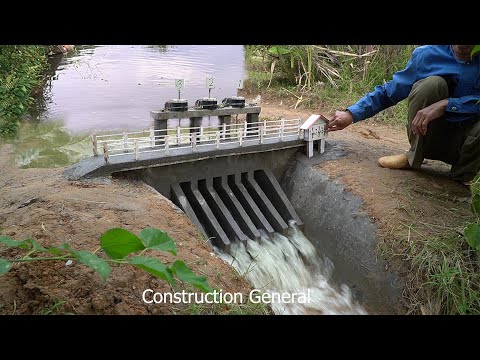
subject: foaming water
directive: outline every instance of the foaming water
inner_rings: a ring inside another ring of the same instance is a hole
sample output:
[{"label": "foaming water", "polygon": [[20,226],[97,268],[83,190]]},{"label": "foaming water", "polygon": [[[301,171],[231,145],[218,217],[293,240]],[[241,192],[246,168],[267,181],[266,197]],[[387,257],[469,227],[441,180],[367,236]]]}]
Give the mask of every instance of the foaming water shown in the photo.
[{"label": "foaming water", "polygon": [[298,301],[276,302],[270,303],[275,314],[367,314],[363,307],[356,302],[349,288],[344,284],[337,288],[330,284],[330,279],[334,267],[332,262],[325,258],[320,258],[313,246],[296,225],[291,224],[287,237],[276,232],[271,240],[264,234],[259,242],[248,240],[245,245],[240,242],[233,243],[229,254],[215,248],[218,256],[231,265],[252,284],[254,288],[266,293],[272,293],[308,294],[308,302],[297,296]]}]

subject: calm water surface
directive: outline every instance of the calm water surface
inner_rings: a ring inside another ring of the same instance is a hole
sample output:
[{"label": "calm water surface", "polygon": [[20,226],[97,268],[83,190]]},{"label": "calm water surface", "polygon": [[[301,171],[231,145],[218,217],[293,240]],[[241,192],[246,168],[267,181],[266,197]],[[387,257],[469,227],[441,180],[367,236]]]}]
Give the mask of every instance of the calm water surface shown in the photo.
[{"label": "calm water surface", "polygon": [[150,110],[162,109],[166,101],[178,97],[178,93],[174,86],[174,79],[185,79],[185,89],[182,90],[181,97],[188,100],[191,107],[197,99],[208,96],[206,85],[206,76],[214,76],[215,86],[210,95],[220,101],[225,97],[236,95],[236,85],[239,79],[245,79],[244,58],[244,50],[242,45],[108,45],[105,46],[77,46],[75,52],[65,55],[56,55],[50,58],[51,66],[49,82],[42,96],[37,99],[37,107],[31,114],[32,120],[23,126],[16,144],[16,164],[22,167],[41,167],[64,166],[74,162],[90,154],[88,135],[92,132],[104,133],[145,129],[151,126]]}]

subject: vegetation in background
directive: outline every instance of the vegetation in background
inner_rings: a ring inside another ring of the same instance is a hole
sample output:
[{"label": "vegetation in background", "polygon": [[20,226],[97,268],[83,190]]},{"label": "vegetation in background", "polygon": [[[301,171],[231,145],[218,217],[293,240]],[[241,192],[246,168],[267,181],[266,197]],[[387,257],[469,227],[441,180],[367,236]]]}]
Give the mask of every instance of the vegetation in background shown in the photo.
[{"label": "vegetation in background", "polygon": [[476,219],[476,223],[469,223],[465,229],[465,236],[467,241],[471,248],[477,251],[477,256],[480,260],[480,172],[474,180],[471,185],[472,199],[471,209]]},{"label": "vegetation in background", "polygon": [[[251,89],[267,89],[272,92],[281,95],[286,95],[296,98],[295,107],[304,106],[321,108],[326,113],[345,108],[355,102],[366,93],[372,91],[375,86],[390,80],[394,72],[404,68],[415,46],[411,45],[342,45],[338,46],[324,45],[297,45],[293,46],[277,45],[273,46],[257,45],[247,45],[245,49],[246,61],[249,72],[249,78],[245,85]],[[406,120],[406,104],[403,102],[375,116],[383,121],[403,124]]]},{"label": "vegetation in background", "polygon": [[0,48],[0,137],[10,137],[14,135],[18,128],[20,119],[27,111],[29,107],[33,102],[32,91],[42,84],[44,70],[47,68],[47,49],[45,46],[29,45],[2,45]]},{"label": "vegetation in background", "polygon": [[[196,275],[183,261],[177,260],[169,267],[156,258],[143,256],[145,252],[151,250],[168,252],[176,256],[177,252],[174,240],[166,233],[158,229],[152,228],[143,229],[138,236],[122,228],[115,228],[106,231],[100,238],[100,247],[93,252],[72,249],[69,244],[65,243],[57,247],[44,248],[33,239],[28,239],[21,241],[16,241],[6,236],[0,236],[0,243],[10,248],[17,248],[28,251],[24,256],[8,259],[0,258],[0,275],[7,273],[15,264],[38,261],[77,261],[89,267],[95,271],[105,280],[109,277],[111,270],[110,264],[128,264],[143,270],[158,278],[167,282],[173,287],[176,283],[176,278],[205,292],[213,292],[212,288],[208,284],[206,277]],[[96,255],[101,249],[108,258],[105,259]]]}]

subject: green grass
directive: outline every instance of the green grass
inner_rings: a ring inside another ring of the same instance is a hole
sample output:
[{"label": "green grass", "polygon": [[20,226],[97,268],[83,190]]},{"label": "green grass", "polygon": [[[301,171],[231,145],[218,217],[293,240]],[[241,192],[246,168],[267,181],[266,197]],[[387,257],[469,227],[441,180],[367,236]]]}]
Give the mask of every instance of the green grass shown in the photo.
[{"label": "green grass", "polygon": [[61,314],[65,315],[72,314],[65,311],[64,306],[64,304],[67,302],[63,300],[56,300],[39,314],[44,315],[61,315]]},{"label": "green grass", "polygon": [[383,240],[379,241],[378,254],[383,258],[400,262],[404,268],[408,266],[408,272],[402,275],[406,281],[404,291],[404,301],[409,313],[420,314],[480,314],[480,283],[479,260],[475,251],[468,246],[464,237],[453,227],[420,222],[405,224],[400,219],[400,226],[392,228],[383,235]]},{"label": "green grass", "polygon": [[248,71],[248,77],[244,84],[245,87],[252,90],[272,91],[275,93],[283,88],[287,88],[295,91],[295,86],[293,86],[286,81],[280,74],[274,74],[269,88],[267,89],[270,82],[270,74],[268,71],[260,70],[252,70],[254,69]]},{"label": "green grass", "polygon": [[[399,200],[395,209],[399,211],[395,218],[395,225],[385,229],[379,237],[377,255],[389,261],[404,280],[403,303],[407,309],[407,313],[418,314],[480,314],[480,262],[476,251],[469,246],[463,234],[463,230],[466,224],[474,218],[468,211],[467,204],[452,206],[452,195],[445,191],[433,191],[405,183],[403,192],[409,199]],[[430,212],[423,208],[415,206],[415,201],[421,201],[424,197],[431,203],[436,205],[436,209]],[[433,219],[431,213],[445,213],[438,219]]]},{"label": "green grass", "polygon": [[[469,204],[455,201],[456,197],[446,189],[438,191],[406,182],[402,186],[405,199],[399,199],[395,208],[398,212],[395,217],[395,225],[385,229],[379,237],[377,253],[395,267],[398,273],[404,280],[403,302],[409,314],[480,314],[480,260],[476,251],[468,245],[463,233],[466,224],[474,222],[475,217],[469,210]],[[429,209],[414,205],[425,198],[435,208]],[[438,213],[444,214],[438,218],[431,216]]]},{"label": "green grass", "polygon": [[[366,54],[365,46],[329,46],[336,60],[331,62],[323,57],[314,57],[312,67],[315,72],[307,87],[305,80],[305,71],[303,66],[309,62],[308,51],[321,55],[325,54],[320,51],[318,46],[293,46],[288,48],[294,49],[295,54],[292,61],[285,65],[281,66],[277,58],[273,74],[271,65],[274,59],[268,50],[269,46],[254,46],[248,45],[245,52],[248,74],[248,78],[245,82],[246,90],[282,97],[287,97],[293,99],[298,108],[305,108],[319,110],[327,114],[332,114],[337,110],[342,110],[353,104],[376,86],[390,80],[394,72],[404,68],[414,48],[414,45],[384,45],[374,48],[378,51],[369,57],[355,58],[338,54],[338,51],[354,54]],[[407,119],[407,103],[403,101],[393,107],[389,108],[373,117],[374,121],[392,125],[405,126]],[[340,77],[332,75],[329,80],[323,73],[336,70]],[[283,60],[288,59],[290,54]]]},{"label": "green grass", "polygon": [[425,280],[422,284],[422,289],[434,296],[434,300],[441,305],[441,312],[447,314],[480,314],[480,276],[477,258],[475,252],[469,249],[463,236],[456,234],[449,234],[443,236],[433,237],[426,240],[419,249],[418,253],[412,256],[412,265],[419,269],[422,269],[425,274]]}]

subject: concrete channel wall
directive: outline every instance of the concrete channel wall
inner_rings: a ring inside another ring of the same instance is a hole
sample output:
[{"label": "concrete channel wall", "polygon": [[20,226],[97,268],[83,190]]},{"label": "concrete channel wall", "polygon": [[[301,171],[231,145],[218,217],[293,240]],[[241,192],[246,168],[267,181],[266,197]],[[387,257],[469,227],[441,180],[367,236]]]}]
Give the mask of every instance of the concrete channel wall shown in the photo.
[{"label": "concrete channel wall", "polygon": [[385,270],[385,262],[380,259],[377,254],[376,226],[362,209],[362,199],[348,192],[341,183],[330,179],[327,174],[314,166],[320,163],[342,155],[342,149],[329,149],[325,156],[316,157],[309,159],[298,152],[282,177],[281,185],[297,213],[304,223],[304,233],[315,247],[318,253],[326,256],[334,262],[335,270],[333,274],[334,280],[349,285],[356,297],[363,303],[367,304],[377,311],[388,313],[394,313],[398,307],[398,300],[401,295],[401,289],[402,285],[399,279],[394,273]]}]

